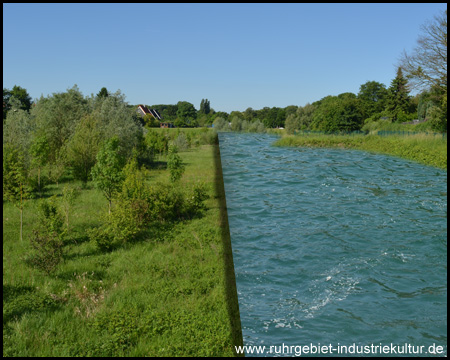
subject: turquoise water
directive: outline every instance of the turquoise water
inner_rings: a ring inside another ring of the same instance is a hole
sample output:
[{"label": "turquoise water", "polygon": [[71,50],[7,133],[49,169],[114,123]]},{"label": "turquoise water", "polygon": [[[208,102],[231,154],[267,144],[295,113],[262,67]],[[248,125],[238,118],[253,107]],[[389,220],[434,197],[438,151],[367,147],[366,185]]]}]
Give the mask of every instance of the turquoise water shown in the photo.
[{"label": "turquoise water", "polygon": [[271,146],[277,137],[264,134],[219,133],[220,148],[241,320],[245,345],[353,345],[390,344],[419,346],[442,345],[446,356],[447,334],[447,172],[393,157],[350,150],[307,148],[280,148]]}]

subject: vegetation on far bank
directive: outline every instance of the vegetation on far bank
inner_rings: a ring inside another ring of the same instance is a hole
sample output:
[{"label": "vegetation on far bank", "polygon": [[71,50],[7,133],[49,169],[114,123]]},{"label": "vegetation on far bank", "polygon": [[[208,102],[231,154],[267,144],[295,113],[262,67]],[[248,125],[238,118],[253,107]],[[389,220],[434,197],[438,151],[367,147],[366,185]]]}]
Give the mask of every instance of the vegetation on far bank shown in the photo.
[{"label": "vegetation on far bank", "polygon": [[415,161],[425,165],[435,166],[443,169],[447,169],[447,139],[440,134],[436,136],[437,135],[421,133],[408,136],[398,136],[394,135],[390,136],[368,135],[357,134],[355,135],[328,135],[324,134],[320,135],[316,134],[304,135],[284,135],[273,144],[276,146],[315,147],[333,147],[364,150],[374,152],[388,154]]}]

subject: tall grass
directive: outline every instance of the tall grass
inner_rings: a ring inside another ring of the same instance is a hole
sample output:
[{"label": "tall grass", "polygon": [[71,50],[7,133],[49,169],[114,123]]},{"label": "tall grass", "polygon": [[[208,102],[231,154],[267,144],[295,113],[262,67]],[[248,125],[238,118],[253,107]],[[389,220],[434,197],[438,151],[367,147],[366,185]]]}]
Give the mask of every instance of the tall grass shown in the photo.
[{"label": "tall grass", "polygon": [[[206,184],[210,197],[206,202],[207,210],[202,217],[162,226],[149,232],[148,237],[126,245],[112,252],[100,252],[88,238],[85,230],[100,225],[100,215],[107,212],[108,205],[103,195],[90,184],[82,190],[72,211],[70,233],[64,247],[64,263],[51,275],[44,275],[28,265],[25,260],[30,250],[29,238],[37,217],[38,206],[42,199],[29,200],[24,213],[24,242],[18,242],[18,210],[7,202],[3,204],[3,356],[235,356],[234,345],[242,345],[242,338],[224,196],[218,145],[199,145],[196,149],[179,153],[186,165],[186,170],[181,180],[181,187],[200,181]],[[167,169],[150,170],[149,182],[170,181]],[[49,186],[46,196],[54,195],[61,196],[62,187]],[[80,185],[72,181],[71,186]]]},{"label": "tall grass", "polygon": [[408,136],[398,136],[356,135],[347,136],[345,135],[310,135],[306,136],[296,135],[285,135],[273,144],[277,146],[316,147],[333,147],[364,150],[374,152],[392,155],[418,162],[422,164],[447,169],[447,141],[446,137],[423,134],[417,134]]}]

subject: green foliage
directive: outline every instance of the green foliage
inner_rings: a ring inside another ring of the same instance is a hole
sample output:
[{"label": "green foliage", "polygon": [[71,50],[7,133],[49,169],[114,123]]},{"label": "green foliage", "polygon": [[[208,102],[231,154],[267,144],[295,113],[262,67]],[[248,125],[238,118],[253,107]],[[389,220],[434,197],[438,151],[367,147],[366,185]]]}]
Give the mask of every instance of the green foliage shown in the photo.
[{"label": "green foliage", "polygon": [[8,144],[3,144],[3,198],[13,203],[20,211],[20,242],[23,238],[22,232],[23,224],[23,216],[24,200],[33,197],[33,193],[29,183],[28,172],[26,168],[23,153],[12,145],[7,143]]},{"label": "green foliage", "polygon": [[360,100],[355,97],[354,94],[343,96],[344,94],[341,94],[342,96],[329,96],[321,100],[316,110],[314,111],[312,127],[315,130],[322,131],[330,133],[344,131],[346,132],[360,130],[363,123],[363,114]]},{"label": "green foliage", "polygon": [[159,128],[160,126],[160,121],[157,119],[153,117],[154,116],[150,114],[146,114],[145,116],[144,114],[143,121],[144,123],[147,128]]},{"label": "green foliage", "polygon": [[201,102],[200,106],[199,113],[204,114],[209,114],[211,110],[210,105],[210,101],[207,99],[202,99]]},{"label": "green foliage", "polygon": [[11,144],[3,144],[3,197],[13,203],[18,208],[23,208],[23,200],[32,197],[32,193],[28,181],[28,172],[25,166],[24,156],[22,152]]},{"label": "green foliage", "polygon": [[30,167],[31,163],[30,148],[33,142],[33,133],[35,129],[35,125],[34,121],[27,111],[19,109],[14,109],[9,111],[3,125],[3,142],[4,144],[8,143],[18,148],[23,153],[27,168]]},{"label": "green foliage", "polygon": [[233,116],[231,122],[231,130],[234,131],[241,131],[242,129],[242,119],[237,116]]},{"label": "green foliage", "polygon": [[36,166],[40,167],[44,166],[47,162],[50,149],[46,136],[35,136],[31,144],[30,149],[30,153],[32,157],[32,163]]},{"label": "green foliage", "polygon": [[282,138],[274,144],[278,146],[304,146],[327,147],[351,148],[388,154],[419,162],[426,165],[434,166],[447,169],[447,141],[440,136],[436,137],[434,135],[418,134],[410,136],[390,136],[384,137],[376,135],[357,135],[351,136],[347,135],[330,135],[294,136],[290,135]]},{"label": "green foliage", "polygon": [[407,88],[407,81],[403,75],[402,69],[399,67],[397,71],[397,75],[392,81],[390,87],[388,88],[387,101],[386,109],[392,118],[394,122],[401,122],[402,113],[407,113],[410,105],[409,92]]},{"label": "green foliage", "polygon": [[166,133],[164,133],[160,131],[153,130],[149,130],[145,136],[145,143],[148,148],[149,148],[153,155],[154,156],[157,154],[161,155],[166,153],[168,152],[169,144],[169,138]]},{"label": "green foliage", "polygon": [[82,181],[85,186],[91,177],[91,170],[96,162],[96,156],[99,149],[99,144],[101,140],[101,136],[97,119],[93,115],[89,115],[82,118],[77,124],[75,132],[66,145],[66,160],[72,167],[74,178]]},{"label": "green foliage", "polygon": [[69,217],[71,209],[75,203],[75,201],[80,194],[80,189],[76,187],[65,185],[62,192],[61,206],[63,210],[64,215],[65,215],[67,231],[69,231]]},{"label": "green foliage", "polygon": [[224,119],[225,118],[218,116],[220,117],[216,117],[213,123],[214,125],[214,129],[217,131],[225,131],[229,130],[229,128],[228,121]]},{"label": "green foliage", "polygon": [[288,134],[294,134],[295,131],[300,129],[300,122],[298,117],[294,114],[290,114],[287,118],[285,122],[285,127],[287,135]]},{"label": "green foliage", "polygon": [[169,149],[169,153],[167,163],[167,168],[169,169],[170,173],[170,180],[173,184],[174,183],[180,180],[184,172],[185,168],[182,161],[181,157],[178,155],[178,151],[176,147],[174,146],[170,146]]},{"label": "green foliage", "polygon": [[386,101],[388,92],[384,84],[374,81],[369,81],[360,86],[358,97],[362,102],[363,109],[365,118],[370,117],[375,114],[383,111],[386,105]]},{"label": "green foliage", "polygon": [[196,183],[192,188],[186,197],[186,201],[184,213],[188,216],[191,217],[195,216],[201,213],[206,210],[206,204],[204,203],[209,197],[208,192],[204,183]]},{"label": "green foliage", "polygon": [[[99,216],[104,210],[101,192],[93,186],[83,190],[76,201],[76,214],[70,220],[72,241],[64,247],[64,261],[58,265],[52,276],[42,276],[20,260],[27,256],[28,247],[17,243],[14,216],[15,210],[10,202],[4,202],[4,227],[3,248],[5,255],[3,261],[4,276],[3,293],[4,315],[3,356],[27,357],[92,356],[125,356],[130,357],[153,356],[234,356],[233,345],[242,343],[236,292],[230,288],[234,285],[231,254],[226,219],[218,209],[224,207],[223,185],[220,179],[220,167],[216,168],[213,155],[218,153],[218,147],[205,146],[192,151],[180,153],[186,164],[186,179],[194,179],[193,183],[182,182],[183,186],[173,190],[182,193],[183,200],[180,218],[173,220],[143,220],[146,224],[134,238],[127,238],[124,244],[110,247],[116,251],[97,251],[95,242],[87,241],[86,232],[90,229],[105,226],[105,220]],[[123,189],[135,188],[124,196],[150,203],[149,189],[154,192],[170,188],[168,170],[157,169],[149,176],[134,162],[138,181],[123,183]],[[200,211],[201,216],[187,215],[187,209],[192,208],[189,197],[194,195],[194,182],[205,181],[205,190],[212,193],[211,199],[205,200],[206,210]],[[29,220],[24,225],[24,233],[28,238],[32,236],[32,228],[38,221],[36,208],[42,200],[30,200]],[[192,145],[204,135],[215,133],[205,129],[185,129],[186,133],[191,133]],[[154,214],[155,207],[148,210],[136,201],[134,206],[143,208],[135,214]],[[48,193],[61,196],[63,187],[49,186]],[[118,198],[110,216],[118,209]],[[170,134],[176,135],[175,129],[169,129]],[[222,189],[220,200],[218,189],[221,185]],[[68,183],[72,187],[80,184]]]},{"label": "green foliage", "polygon": [[193,104],[190,103],[186,101],[179,101],[177,104],[177,109],[178,107],[176,114],[179,119],[183,121],[187,121],[189,119],[196,119],[197,115],[197,112]]},{"label": "green foliage", "polygon": [[36,121],[37,130],[39,134],[45,134],[49,148],[49,160],[54,161],[58,153],[67,141],[71,138],[75,131],[79,120],[85,116],[89,112],[88,103],[76,85],[63,93],[56,93],[45,98],[41,97],[36,104],[31,110],[31,114]]},{"label": "green foliage", "polygon": [[3,119],[6,119],[8,112],[13,108],[20,109],[27,112],[30,110],[32,102],[31,98],[27,92],[27,90],[19,86],[15,85],[12,90],[7,89],[3,87]]},{"label": "green foliage", "polygon": [[41,203],[40,211],[41,213],[38,228],[33,229],[33,236],[30,238],[31,246],[34,250],[33,254],[28,257],[28,262],[39,270],[49,274],[54,272],[63,259],[63,243],[66,232],[63,228],[64,219],[59,212],[54,199],[48,201],[46,200]]},{"label": "green foliage", "polygon": [[97,161],[91,172],[95,186],[101,190],[109,202],[109,212],[111,209],[111,202],[114,195],[120,190],[124,177],[122,171],[124,165],[124,159],[119,152],[120,146],[118,137],[114,137],[107,140],[100,149],[96,156]]},{"label": "green foliage", "polygon": [[[189,147],[189,143],[185,133],[184,132],[180,132],[179,134],[173,142],[173,145],[180,151],[186,151]],[[170,150],[169,148],[169,152],[170,154]]]},{"label": "green foliage", "polygon": [[107,87],[102,87],[98,94],[97,93],[97,97],[102,97],[104,98],[109,96],[109,94],[106,88]]},{"label": "green foliage", "polygon": [[436,106],[430,106],[427,110],[426,116],[427,116],[430,125],[433,130],[439,132],[447,132],[447,114],[440,108]]},{"label": "green foliage", "polygon": [[110,93],[108,97],[98,97],[91,99],[89,104],[92,109],[91,115],[97,119],[102,141],[115,137],[119,139],[121,155],[126,159],[132,158],[133,149],[139,147],[143,140],[143,126],[138,122],[136,117],[135,108],[129,108],[125,100],[125,96],[119,91],[114,93]]}]

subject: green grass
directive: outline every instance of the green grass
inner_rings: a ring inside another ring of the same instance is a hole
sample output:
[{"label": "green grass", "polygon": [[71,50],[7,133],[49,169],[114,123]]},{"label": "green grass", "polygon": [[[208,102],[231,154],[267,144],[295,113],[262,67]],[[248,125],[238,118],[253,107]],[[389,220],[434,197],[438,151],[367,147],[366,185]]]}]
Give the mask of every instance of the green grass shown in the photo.
[{"label": "green grass", "polygon": [[[24,211],[24,242],[19,242],[19,211],[9,203],[3,202],[3,356],[235,356],[234,345],[243,345],[240,321],[218,145],[200,145],[196,149],[179,153],[186,165],[186,170],[181,181],[183,187],[198,180],[207,184],[210,197],[207,201],[207,210],[202,217],[173,224],[144,239],[107,253],[100,252],[86,235],[86,230],[100,224],[101,214],[107,213],[108,203],[102,194],[89,183],[87,189],[83,189],[71,213],[71,232],[65,244],[65,260],[52,275],[45,275],[27,265],[25,260],[30,250],[29,236],[37,221],[38,204],[43,199],[29,200]],[[149,182],[168,181],[169,175],[167,169],[150,170]],[[64,184],[49,186],[45,196],[60,195]]]},{"label": "green grass", "polygon": [[440,136],[421,134],[407,136],[387,136],[383,137],[375,135],[309,135],[305,136],[299,135],[285,135],[273,144],[279,146],[312,147],[334,147],[352,149],[356,149],[396,156],[421,163],[421,164],[433,166],[447,170],[447,140]]}]

